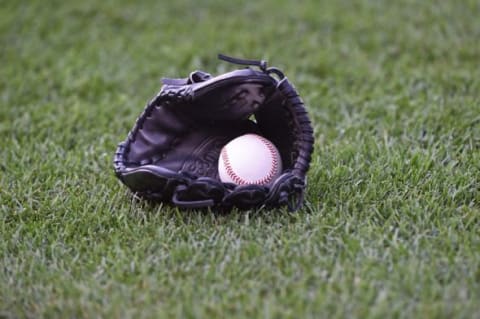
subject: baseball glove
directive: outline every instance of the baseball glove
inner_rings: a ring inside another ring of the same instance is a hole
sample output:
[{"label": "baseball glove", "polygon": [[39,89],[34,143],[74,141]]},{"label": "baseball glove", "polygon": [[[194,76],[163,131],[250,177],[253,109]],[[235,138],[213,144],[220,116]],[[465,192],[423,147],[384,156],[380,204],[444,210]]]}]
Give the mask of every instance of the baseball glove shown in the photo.
[{"label": "baseball glove", "polygon": [[[147,105],[125,140],[119,144],[114,157],[114,167],[116,175],[133,193],[145,199],[170,203],[183,208],[195,208],[212,207],[226,209],[234,207],[241,209],[288,206],[291,211],[298,209],[303,203],[306,184],[306,174],[310,164],[314,141],[312,128],[304,103],[294,87],[278,68],[267,68],[267,62],[232,58],[220,54],[219,59],[239,65],[251,66],[216,76],[200,71],[194,71],[185,79],[163,79],[163,85],[160,91]],[[221,148],[234,138],[249,133],[259,134],[269,140],[278,148],[283,164],[283,172],[269,185],[238,185],[220,182],[218,171],[218,162]]]}]

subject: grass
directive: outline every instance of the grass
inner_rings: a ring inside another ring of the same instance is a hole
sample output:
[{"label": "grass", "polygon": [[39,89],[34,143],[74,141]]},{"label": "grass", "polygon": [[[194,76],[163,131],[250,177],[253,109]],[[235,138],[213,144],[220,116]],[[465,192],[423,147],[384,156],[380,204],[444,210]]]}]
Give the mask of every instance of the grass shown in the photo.
[{"label": "grass", "polygon": [[[202,1],[181,0],[164,3],[157,1],[4,1],[0,7],[0,318],[110,317],[139,318],[203,317],[208,318],[480,318],[480,74],[478,66],[480,59],[480,7],[478,1],[301,1],[295,4],[284,1],[250,2],[242,5],[218,0]],[[124,139],[145,104],[159,89],[161,76],[181,77],[198,68],[218,75],[232,67],[215,59],[218,52],[249,58],[263,58],[284,71],[306,100],[315,126],[316,144],[305,207],[297,213],[259,210],[226,214],[196,211],[186,212],[162,205],[152,206],[136,201],[112,174],[112,157],[117,143]]]}]

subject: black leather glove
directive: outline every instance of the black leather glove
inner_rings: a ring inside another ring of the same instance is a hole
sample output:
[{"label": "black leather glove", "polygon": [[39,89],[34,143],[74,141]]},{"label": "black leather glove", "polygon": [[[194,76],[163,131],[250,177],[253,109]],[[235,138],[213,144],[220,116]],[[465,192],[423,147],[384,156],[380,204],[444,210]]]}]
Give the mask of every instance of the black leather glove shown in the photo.
[{"label": "black leather glove", "polygon": [[[214,77],[205,72],[195,71],[186,79],[163,79],[164,84],[157,96],[148,104],[128,135],[126,140],[119,144],[114,159],[115,175],[138,196],[151,200],[167,202],[185,208],[216,207],[226,209],[234,207],[246,209],[264,206],[269,208],[287,205],[292,211],[301,206],[306,185],[306,174],[310,163],[314,140],[312,127],[303,102],[294,88],[280,70],[267,67],[264,61],[243,60],[219,55],[219,59],[242,65],[257,66],[259,70],[244,68]],[[268,185],[237,185],[221,182],[218,173],[218,160],[222,147],[231,140],[246,133],[255,133],[273,142],[280,152],[283,165],[283,173]]]}]

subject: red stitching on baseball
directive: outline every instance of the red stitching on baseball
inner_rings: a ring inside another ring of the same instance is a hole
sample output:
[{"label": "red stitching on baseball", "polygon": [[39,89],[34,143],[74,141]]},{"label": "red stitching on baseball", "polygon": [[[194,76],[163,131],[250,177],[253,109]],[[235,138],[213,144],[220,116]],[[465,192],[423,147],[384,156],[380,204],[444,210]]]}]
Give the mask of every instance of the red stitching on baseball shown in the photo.
[{"label": "red stitching on baseball", "polygon": [[222,150],[221,155],[222,159],[224,162],[227,174],[236,184],[238,184],[243,185],[241,184],[246,184],[246,181],[244,180],[235,173],[231,165],[227,151],[225,146]]},{"label": "red stitching on baseball", "polygon": [[222,150],[221,155],[222,159],[224,162],[227,174],[236,184],[243,185],[249,184],[262,185],[268,183],[272,178],[279,170],[279,162],[276,156],[276,150],[272,143],[263,137],[253,134],[246,134],[251,135],[258,138],[267,148],[270,154],[272,161],[272,166],[268,174],[263,178],[258,180],[252,181],[247,181],[241,177],[236,174],[231,165],[230,160],[225,146]]}]

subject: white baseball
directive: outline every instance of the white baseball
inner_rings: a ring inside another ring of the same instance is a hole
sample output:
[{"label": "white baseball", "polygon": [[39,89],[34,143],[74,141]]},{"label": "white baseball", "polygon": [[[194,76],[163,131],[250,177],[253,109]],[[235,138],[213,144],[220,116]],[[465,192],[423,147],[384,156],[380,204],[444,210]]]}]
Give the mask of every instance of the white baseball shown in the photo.
[{"label": "white baseball", "polygon": [[280,155],[278,149],[268,140],[256,134],[248,134],[235,138],[222,148],[220,155],[218,167],[220,180],[223,182],[233,183],[239,185],[245,185],[249,184],[264,185],[268,184],[281,174],[282,170],[282,164]]}]

